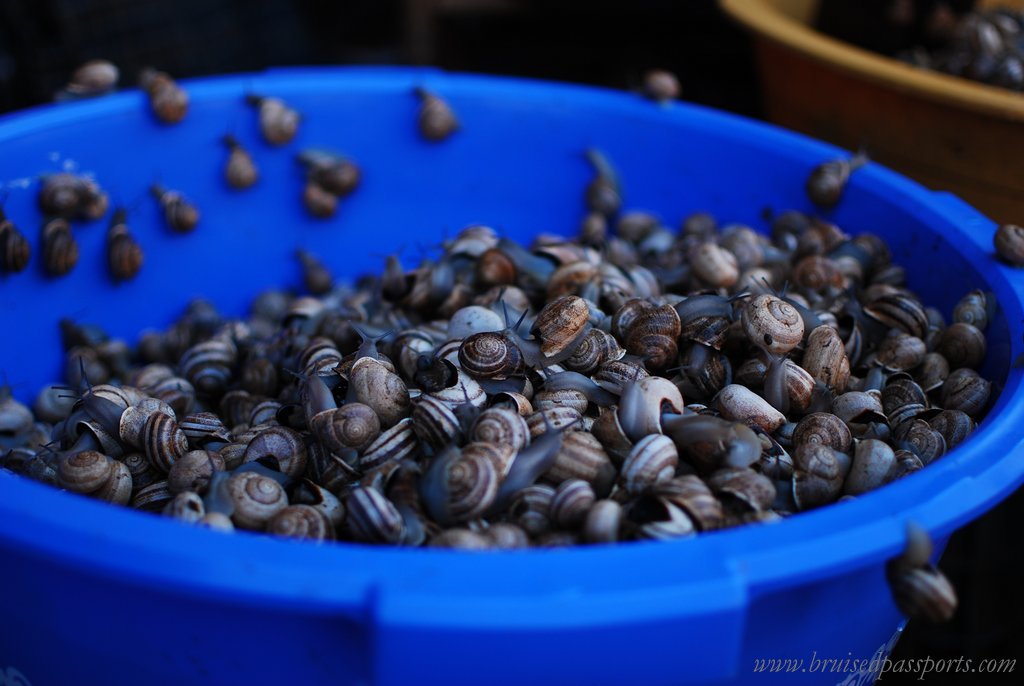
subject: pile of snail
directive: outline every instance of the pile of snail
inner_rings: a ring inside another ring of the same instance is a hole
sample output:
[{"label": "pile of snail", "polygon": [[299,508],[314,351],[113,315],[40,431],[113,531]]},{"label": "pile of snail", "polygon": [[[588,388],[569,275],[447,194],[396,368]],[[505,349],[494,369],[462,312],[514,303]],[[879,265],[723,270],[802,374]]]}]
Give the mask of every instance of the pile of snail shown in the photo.
[{"label": "pile of snail", "polygon": [[[269,290],[256,297],[248,320],[225,319],[208,302],[196,301],[168,331],[143,333],[134,349],[92,326],[65,321],[66,383],[42,389],[31,410],[8,396],[0,404],[2,467],[65,490],[221,530],[241,529],[303,539],[471,549],[500,549],[675,538],[782,518],[859,496],[927,466],[966,439],[987,408],[992,384],[977,373],[986,355],[985,331],[993,303],[980,291],[967,292],[947,320],[904,286],[905,274],[880,238],[868,233],[852,236],[833,223],[793,210],[770,220],[770,235],[694,212],[674,231],[648,212],[623,212],[614,169],[594,150],[595,178],[586,189],[587,214],[575,239],[542,234],[526,247],[484,226],[470,226],[411,270],[392,255],[381,274],[338,284],[315,256],[300,252],[309,296]],[[821,208],[839,203],[847,178],[863,159],[826,162],[811,172],[806,191]]]}]

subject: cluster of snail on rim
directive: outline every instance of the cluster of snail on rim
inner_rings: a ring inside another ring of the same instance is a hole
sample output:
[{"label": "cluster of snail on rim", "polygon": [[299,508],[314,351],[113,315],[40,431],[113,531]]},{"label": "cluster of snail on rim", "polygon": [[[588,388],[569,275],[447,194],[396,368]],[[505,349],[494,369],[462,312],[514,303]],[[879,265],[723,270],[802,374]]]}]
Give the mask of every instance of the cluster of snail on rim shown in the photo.
[{"label": "cluster of snail on rim", "polygon": [[[597,174],[584,193],[589,211],[575,240],[541,234],[528,248],[478,225],[445,242],[440,255],[407,271],[394,255],[380,275],[341,286],[315,256],[300,251],[308,297],[268,290],[255,300],[248,321],[223,319],[208,303],[196,302],[170,330],[143,334],[135,351],[93,327],[64,322],[68,385],[44,388],[31,411],[7,396],[0,407],[5,468],[62,488],[219,529],[241,529],[306,539],[487,550],[679,537],[783,517],[862,495],[940,459],[968,436],[988,406],[991,384],[979,375],[993,302],[980,290],[964,294],[949,323],[904,286],[904,272],[877,235],[848,235],[837,225],[794,210],[773,217],[769,236],[695,212],[675,232],[646,212],[622,212],[616,172],[600,152],[588,152]],[[836,203],[856,162],[814,169],[807,193],[822,205]],[[940,589],[921,560],[920,545],[891,571],[900,587]]]}]

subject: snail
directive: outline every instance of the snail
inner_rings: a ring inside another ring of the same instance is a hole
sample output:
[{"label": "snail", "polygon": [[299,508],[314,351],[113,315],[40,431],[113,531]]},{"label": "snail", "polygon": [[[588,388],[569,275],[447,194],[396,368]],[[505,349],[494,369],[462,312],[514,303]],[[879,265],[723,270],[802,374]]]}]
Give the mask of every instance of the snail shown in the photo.
[{"label": "snail", "polygon": [[808,177],[805,187],[807,195],[816,206],[823,209],[831,209],[837,205],[845,192],[848,181],[851,174],[869,161],[864,153],[860,152],[852,158],[831,160],[820,164],[813,168]]},{"label": "snail", "polygon": [[331,290],[333,283],[333,277],[330,272],[319,259],[307,251],[301,249],[296,251],[296,256],[302,266],[303,282],[307,291],[314,295],[324,295]]},{"label": "snail", "polygon": [[993,240],[997,256],[1012,266],[1024,266],[1024,228],[1015,224],[1003,224],[998,227]]},{"label": "snail", "polygon": [[301,115],[294,109],[289,106],[281,99],[253,94],[246,94],[245,103],[257,108],[258,112],[260,130],[264,140],[272,145],[280,146],[291,142],[297,133]]},{"label": "snail", "polygon": [[622,205],[622,193],[621,186],[617,172],[603,152],[595,148],[586,150],[585,157],[594,168],[596,175],[586,188],[585,200],[588,210],[607,216],[616,213]]},{"label": "snail", "polygon": [[78,262],[79,254],[78,244],[71,232],[71,227],[65,219],[56,218],[45,223],[42,229],[41,243],[44,269],[49,276],[58,277],[66,275],[72,271]]},{"label": "snail", "polygon": [[189,95],[167,73],[151,69],[144,69],[139,75],[139,85],[149,98],[150,108],[159,121],[165,124],[176,124],[183,120],[187,113],[189,105]]},{"label": "snail", "polygon": [[417,87],[414,91],[415,95],[420,99],[420,105],[417,122],[420,134],[428,141],[437,142],[445,140],[460,128],[460,123],[450,105],[440,97],[421,87]]},{"label": "snail", "polygon": [[187,201],[182,194],[176,191],[169,190],[158,184],[153,184],[150,189],[152,195],[158,200],[163,211],[165,221],[172,230],[178,233],[190,233],[198,223],[200,216],[199,212],[194,205]]},{"label": "snail", "polygon": [[87,176],[63,172],[54,174],[45,175],[42,179],[37,198],[40,210],[47,216],[71,219],[97,220],[105,214],[109,204],[109,199],[94,179]]},{"label": "snail", "polygon": [[126,210],[118,209],[114,213],[107,235],[107,259],[109,272],[114,279],[119,281],[132,279],[136,276],[143,263],[143,253],[141,247],[130,232],[126,223]]},{"label": "snail", "polygon": [[672,100],[679,98],[681,90],[678,79],[670,71],[655,69],[644,73],[642,90],[645,96],[663,105]]},{"label": "snail", "polygon": [[773,295],[763,294],[750,299],[743,308],[741,318],[743,329],[750,342],[754,345],[776,354],[788,353],[802,341],[804,334],[804,322],[799,313],[791,304]]},{"label": "snail", "polygon": [[336,213],[339,200],[337,195],[331,192],[314,180],[308,180],[303,187],[302,202],[309,214],[318,218],[327,218],[332,216]]},{"label": "snail", "polygon": [[942,622],[950,620],[957,609],[958,601],[954,589],[943,573],[930,563],[933,545],[927,532],[920,525],[909,521],[906,528],[907,544],[902,554],[888,561],[886,565],[886,577],[896,605],[907,617],[924,619],[934,622]]},{"label": "snail", "polygon": [[251,155],[232,134],[227,134],[221,139],[229,152],[228,159],[224,169],[225,180],[230,187],[237,190],[246,189],[256,184],[259,179],[259,171]]},{"label": "snail", "polygon": [[73,71],[68,83],[58,97],[58,101],[62,97],[93,97],[110,93],[116,89],[120,75],[119,70],[111,61],[100,59],[94,59],[83,63]]},{"label": "snail", "polygon": [[0,206],[0,270],[6,273],[17,273],[23,271],[29,262],[31,251],[31,247],[26,238],[8,217]]},{"label": "snail", "polygon": [[352,193],[359,184],[361,180],[362,173],[358,165],[352,160],[340,154],[320,149],[306,149],[299,153],[297,157],[298,162],[306,168],[308,181],[334,197],[343,197]]}]

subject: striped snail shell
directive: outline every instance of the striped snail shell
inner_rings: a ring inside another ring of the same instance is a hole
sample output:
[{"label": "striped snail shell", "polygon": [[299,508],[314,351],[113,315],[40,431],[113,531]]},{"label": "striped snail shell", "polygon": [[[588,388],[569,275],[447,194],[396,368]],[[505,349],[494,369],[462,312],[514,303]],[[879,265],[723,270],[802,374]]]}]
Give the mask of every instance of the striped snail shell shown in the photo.
[{"label": "striped snail shell", "polygon": [[31,251],[31,247],[26,237],[17,229],[13,223],[6,219],[0,210],[0,270],[9,273],[17,273],[23,271],[29,262]]},{"label": "striped snail shell", "polygon": [[56,217],[45,224],[42,230],[42,247],[44,268],[49,276],[64,276],[74,269],[79,259],[79,247],[71,232],[71,228],[67,221]]},{"label": "striped snail shell", "polygon": [[334,341],[321,335],[311,338],[299,354],[298,365],[306,374],[326,375],[328,371],[333,370],[342,360],[342,355]]},{"label": "striped snail shell", "polygon": [[790,276],[795,284],[806,291],[819,292],[825,292],[830,289],[843,289],[846,285],[846,278],[836,262],[832,259],[821,255],[809,255],[804,257],[792,267]]},{"label": "striped snail shell", "polygon": [[339,453],[346,448],[361,450],[378,437],[381,431],[380,422],[375,412],[369,406],[355,402],[346,404],[339,408],[322,411],[311,419],[309,425],[316,437],[329,451]]},{"label": "striped snail shell", "polygon": [[444,530],[432,537],[428,543],[428,547],[437,548],[444,548],[462,550],[487,550],[493,548],[493,541],[484,533],[479,533],[467,528],[455,527]]},{"label": "striped snail shell", "polygon": [[678,340],[681,330],[681,321],[676,309],[668,304],[655,308],[641,315],[628,330],[625,339],[625,349],[631,354],[639,356],[650,370],[663,370],[673,364],[678,354]]},{"label": "striped snail shell", "polygon": [[633,442],[622,427],[619,416],[617,407],[601,408],[598,418],[594,422],[591,430],[593,436],[597,438],[615,464],[621,465],[628,455],[633,446]]},{"label": "striped snail shell", "polygon": [[147,392],[153,397],[169,405],[176,415],[183,416],[191,411],[195,402],[195,388],[189,381],[181,377],[172,375],[158,382],[147,388]]},{"label": "striped snail shell", "polygon": [[900,565],[893,567],[887,567],[887,575],[894,600],[902,613],[911,618],[921,618],[936,623],[949,621],[955,613],[958,601],[954,588],[946,576],[932,565],[912,568]]},{"label": "striped snail shell", "polygon": [[162,511],[163,515],[190,524],[199,522],[207,513],[202,497],[198,493],[191,491],[182,491],[166,504]]},{"label": "striped snail shell", "polygon": [[814,444],[824,445],[840,452],[849,452],[852,442],[852,435],[849,428],[843,420],[833,414],[824,412],[810,413],[802,418],[795,428],[792,439],[794,446],[798,447]]},{"label": "striped snail shell", "polygon": [[189,100],[188,94],[167,73],[150,69],[146,69],[140,74],[139,85],[148,95],[151,109],[156,117],[165,124],[172,124],[180,122],[185,116],[188,110]]},{"label": "striped snail shell", "polygon": [[326,516],[319,510],[309,505],[299,504],[285,507],[272,517],[266,524],[266,531],[273,535],[310,541],[318,541],[330,540],[334,538],[333,526]]},{"label": "striped snail shell", "polygon": [[652,434],[643,438],[634,445],[622,466],[620,476],[621,484],[630,494],[637,495],[654,488],[659,484],[672,479],[679,461],[678,449],[670,437],[660,434]]},{"label": "striped snail shell", "polygon": [[459,129],[460,124],[454,112],[447,102],[438,96],[422,88],[418,88],[414,91],[421,100],[417,123],[418,129],[423,137],[429,141],[438,142],[447,138]]},{"label": "striped snail shell", "polygon": [[210,442],[230,442],[230,436],[227,429],[219,416],[211,412],[200,412],[184,416],[179,422],[179,426],[188,439],[191,447],[198,449]]},{"label": "striped snail shell", "polygon": [[529,536],[538,536],[548,531],[551,525],[550,512],[551,504],[555,494],[555,488],[545,484],[533,484],[522,489],[515,495],[509,506],[508,511],[513,521],[525,531]]},{"label": "striped snail shell", "polygon": [[748,510],[757,511],[763,511],[770,508],[776,496],[776,489],[774,483],[767,477],[749,468],[728,467],[717,470],[708,477],[707,483],[710,488],[723,502],[727,500]]},{"label": "striped snail shell", "polygon": [[248,420],[249,426],[253,429],[276,425],[280,423],[278,419],[279,414],[283,408],[283,404],[275,399],[264,399],[253,405]]},{"label": "striped snail shell", "polygon": [[132,235],[125,224],[118,223],[111,226],[107,234],[107,260],[110,273],[115,280],[130,280],[137,274],[143,264],[143,252],[141,247]]},{"label": "striped snail shell", "polygon": [[259,127],[264,140],[272,145],[283,145],[288,143],[296,136],[301,116],[296,110],[290,107],[282,100],[277,98],[256,96],[251,95],[246,98],[248,103],[258,107]]},{"label": "striped snail shell", "polygon": [[529,547],[530,541],[529,537],[523,529],[515,524],[504,522],[497,522],[488,527],[483,533],[491,543],[491,547],[501,550],[520,549]]},{"label": "striped snail shell", "polygon": [[922,419],[913,419],[905,422],[896,428],[894,435],[896,442],[901,448],[911,450],[921,461],[923,465],[927,465],[944,454],[946,450],[946,443],[942,434],[931,427],[929,423]]},{"label": "striped snail shell", "polygon": [[131,507],[145,511],[154,512],[161,512],[167,504],[173,499],[174,495],[169,489],[166,480],[159,480],[139,489],[132,495],[131,502]]},{"label": "striped snail shell", "polygon": [[411,408],[408,388],[399,376],[385,366],[381,361],[368,357],[362,357],[355,361],[349,375],[350,393],[354,393],[355,400],[371,407],[377,415],[383,428],[390,428],[402,419],[408,416]]},{"label": "striped snail shell", "polygon": [[954,369],[963,367],[975,369],[984,361],[987,346],[985,335],[976,327],[969,323],[956,322],[945,329],[939,342],[937,351],[945,357],[950,367]]},{"label": "striped snail shell", "polygon": [[643,298],[633,298],[626,301],[622,306],[617,309],[612,317],[610,324],[611,335],[618,340],[624,340],[634,325],[644,316],[657,307]]},{"label": "striped snail shell", "polygon": [[543,411],[536,411],[525,419],[527,423],[531,438],[536,438],[544,434],[549,426],[553,429],[570,428],[581,429],[580,423],[583,416],[573,407],[559,406]]},{"label": "striped snail shell", "polygon": [[531,333],[540,340],[540,349],[543,357],[548,359],[560,357],[564,352],[566,358],[575,350],[574,346],[586,332],[589,326],[590,311],[586,301],[576,295],[567,295],[548,302],[538,314],[531,329]]},{"label": "striped snail shell", "polygon": [[119,438],[125,444],[133,448],[142,448],[144,444],[144,433],[146,424],[152,414],[158,412],[164,414],[173,419],[175,415],[173,409],[165,403],[154,398],[149,398],[141,404],[129,406],[122,412],[119,421]]},{"label": "striped snail shell", "polygon": [[288,500],[283,488],[277,481],[253,471],[237,472],[228,478],[226,484],[227,493],[234,508],[231,518],[235,525],[241,528],[256,530],[263,530],[270,519],[288,505]]},{"label": "striped snail shell", "polygon": [[179,371],[195,388],[198,392],[209,395],[221,395],[232,375],[232,371],[237,361],[237,348],[231,340],[225,337],[219,337],[198,343],[185,351],[178,363]]},{"label": "striped snail shell", "polygon": [[914,378],[926,393],[940,388],[950,373],[950,367],[948,362],[944,356],[937,352],[929,352],[925,356],[921,363],[920,367],[914,372]]},{"label": "striped snail shell", "polygon": [[866,314],[890,328],[894,328],[924,340],[928,333],[929,324],[927,315],[923,306],[916,298],[902,291],[883,294],[868,303],[863,309]]},{"label": "striped snail shell", "polygon": [[820,325],[810,332],[804,354],[802,366],[815,379],[837,393],[844,392],[849,381],[850,366],[843,341],[835,329],[826,325]]},{"label": "striped snail shell", "polygon": [[626,353],[625,349],[620,346],[614,336],[598,328],[592,328],[584,336],[571,356],[562,363],[567,369],[587,375],[592,374],[603,362],[621,359]]},{"label": "striped snail shell", "polygon": [[954,308],[952,317],[954,322],[970,324],[983,331],[988,325],[988,297],[983,291],[973,290],[963,297]]},{"label": "striped snail shell", "polygon": [[174,232],[183,234],[192,232],[198,223],[200,216],[198,209],[179,192],[167,190],[158,185],[154,185],[151,189],[151,193],[157,198],[163,211],[165,221]]},{"label": "striped snail shell", "polygon": [[121,460],[128,469],[131,475],[133,492],[137,493],[140,490],[162,479],[162,474],[151,465],[142,453],[135,452],[122,457]]},{"label": "striped snail shell", "polygon": [[651,376],[642,364],[630,360],[620,359],[605,361],[592,376],[594,383],[608,391],[620,396],[627,384]]},{"label": "striped snail shell", "polygon": [[355,540],[363,542],[397,544],[403,539],[405,528],[403,517],[394,504],[376,489],[371,487],[358,487],[352,489],[344,498],[345,508],[347,512],[346,525],[349,533]]},{"label": "striped snail shell", "polygon": [[[340,455],[333,454],[326,450],[318,443],[314,442],[309,447],[309,476],[331,492],[340,493],[348,485],[358,481],[360,477],[358,466],[359,455],[353,450],[349,450]],[[239,455],[239,464],[242,459]]]},{"label": "striped snail shell", "polygon": [[708,241],[694,244],[686,254],[695,276],[702,282],[714,288],[731,288],[736,284],[739,278],[740,270],[736,257],[727,249],[712,242]]},{"label": "striped snail shell", "polygon": [[364,471],[370,471],[392,461],[396,462],[413,456],[418,450],[417,438],[413,430],[413,421],[410,417],[400,421],[390,428],[382,432],[370,445],[366,447],[359,460],[360,469]]},{"label": "striped snail shell", "polygon": [[319,512],[334,526],[340,525],[345,517],[344,508],[339,498],[326,488],[305,477],[299,481],[291,492],[290,502],[294,505],[300,504],[310,506]]},{"label": "striped snail shell", "polygon": [[564,481],[557,487],[550,506],[550,515],[553,522],[559,527],[565,529],[576,529],[582,526],[590,509],[596,501],[596,497],[592,487],[589,483],[580,479],[569,479]]},{"label": "striped snail shell", "polygon": [[500,332],[482,332],[471,335],[464,339],[459,347],[458,356],[460,366],[468,373],[479,378],[502,379],[522,375],[526,369],[521,350],[508,336]]},{"label": "striped snail shell", "polygon": [[578,390],[567,388],[551,390],[544,388],[534,394],[533,405],[538,412],[558,407],[568,407],[574,409],[582,415],[587,411],[590,402],[584,392]]},{"label": "striped snail shell", "polygon": [[948,449],[951,450],[961,443],[977,427],[974,422],[964,411],[945,409],[928,420],[929,425],[941,434],[945,440]]},{"label": "striped snail shell", "polygon": [[798,509],[803,510],[814,508],[833,502],[839,497],[843,484],[844,474],[837,451],[826,445],[819,443],[806,443],[797,447],[794,457],[794,471],[792,479],[793,499]]},{"label": "striped snail shell", "polygon": [[190,492],[204,493],[207,489],[215,471],[225,471],[225,463],[219,453],[202,450],[191,450],[174,462],[167,474],[167,484],[170,491],[174,493]]},{"label": "striped snail shell", "polygon": [[921,364],[927,352],[926,344],[923,340],[905,333],[897,333],[882,340],[875,352],[875,361],[886,369],[892,371],[905,371],[916,367]]},{"label": "striped snail shell", "polygon": [[959,410],[973,418],[978,418],[988,403],[992,388],[992,383],[981,377],[973,369],[957,369],[949,375],[942,387],[942,404],[946,410]]},{"label": "striped snail shell", "polygon": [[526,420],[517,412],[509,409],[494,407],[483,410],[472,427],[471,436],[472,440],[488,443],[509,445],[516,452],[528,444],[531,436],[529,427]]},{"label": "striped snail shell", "polygon": [[459,421],[454,412],[447,404],[430,395],[422,395],[414,405],[412,413],[412,428],[418,438],[432,450],[438,451],[461,436],[461,429]]},{"label": "striped snail shell", "polygon": [[[448,464],[444,478],[446,501],[441,508],[428,509],[435,520],[444,525],[466,522],[483,516],[495,502],[501,477],[493,461],[484,455],[460,455]],[[424,502],[430,508],[431,502]]]},{"label": "striped snail shell", "polygon": [[789,352],[802,341],[804,334],[804,322],[796,308],[789,303],[773,295],[763,294],[750,299],[742,310],[741,319],[743,330],[752,344],[775,354],[783,354]]},{"label": "striped snail shell", "polygon": [[175,461],[189,450],[188,439],[178,425],[174,418],[161,412],[155,412],[150,415],[145,424],[142,433],[142,446],[148,460],[153,467],[166,474]]},{"label": "striped snail shell", "polygon": [[563,436],[561,447],[556,456],[554,462],[544,476],[546,480],[556,483],[575,478],[588,482],[592,486],[595,493],[602,497],[608,494],[613,486],[616,475],[616,470],[603,446],[590,432],[570,431]]},{"label": "striped snail shell", "polygon": [[106,455],[95,450],[86,450],[75,453],[66,454],[58,460],[56,473],[58,486],[73,492],[86,494],[96,492],[106,485],[114,475],[116,462]]},{"label": "striped snail shell", "polygon": [[518,451],[509,444],[501,442],[487,442],[475,441],[465,445],[461,450],[463,457],[467,458],[480,456],[488,459],[493,463],[500,478],[504,478],[510,469]]},{"label": "striped snail shell", "polygon": [[629,527],[637,538],[664,540],[692,535],[696,532],[694,524],[684,510],[668,500],[653,493],[645,493],[630,501],[625,510]]},{"label": "striped snail shell", "polygon": [[611,543],[619,540],[623,516],[622,507],[617,501],[605,499],[596,501],[588,512],[583,525],[583,539],[591,543]]},{"label": "striped snail shell", "polygon": [[292,429],[282,426],[273,426],[258,433],[249,443],[243,458],[243,462],[250,462],[272,460],[271,466],[276,462],[278,470],[289,477],[298,478],[305,470],[308,458],[307,448],[302,434]]},{"label": "striped snail shell", "polygon": [[725,517],[722,504],[703,480],[695,475],[690,474],[675,477],[657,484],[654,488],[655,494],[685,511],[700,531],[709,531],[721,527]]}]

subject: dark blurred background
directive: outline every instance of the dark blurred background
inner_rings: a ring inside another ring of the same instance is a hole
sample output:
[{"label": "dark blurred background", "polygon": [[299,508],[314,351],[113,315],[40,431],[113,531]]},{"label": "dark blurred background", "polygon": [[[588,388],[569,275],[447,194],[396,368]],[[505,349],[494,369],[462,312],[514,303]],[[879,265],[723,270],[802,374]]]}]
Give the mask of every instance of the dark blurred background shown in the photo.
[{"label": "dark blurred background", "polygon": [[[713,0],[648,0],[628,3],[596,0],[355,0],[328,3],[304,0],[6,0],[0,3],[0,113],[50,101],[76,66],[91,58],[106,58],[120,66],[122,87],[134,86],[139,69],[151,65],[179,77],[260,70],[271,66],[349,64],[430,64],[453,70],[518,75],[593,84],[624,89],[636,88],[644,72],[654,66],[675,72],[681,81],[684,99],[758,118],[762,112],[749,38],[718,11]],[[1019,581],[1024,570],[1024,553],[1017,541],[1017,528],[1024,520],[1024,498],[1019,494],[953,537],[941,564],[960,593],[961,607],[953,621],[940,627],[911,623],[896,649],[893,659],[919,657],[1017,658],[1024,670],[1024,592]],[[972,683],[971,676],[932,674],[926,680],[933,684]],[[986,675],[981,684],[1020,683],[1020,675]],[[886,675],[882,683],[912,683],[917,676]]]}]

